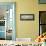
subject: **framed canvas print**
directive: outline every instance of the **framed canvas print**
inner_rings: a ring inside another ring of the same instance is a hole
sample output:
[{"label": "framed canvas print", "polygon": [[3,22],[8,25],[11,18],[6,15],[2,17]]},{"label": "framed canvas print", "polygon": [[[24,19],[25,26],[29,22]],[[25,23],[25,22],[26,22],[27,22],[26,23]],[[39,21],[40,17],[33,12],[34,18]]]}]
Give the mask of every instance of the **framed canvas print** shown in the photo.
[{"label": "framed canvas print", "polygon": [[39,4],[46,4],[46,0],[38,0],[39,2]]},{"label": "framed canvas print", "polygon": [[30,20],[34,20],[34,14],[20,14],[20,20],[26,20],[26,21]]},{"label": "framed canvas print", "polygon": [[46,11],[39,11],[39,35],[40,35],[44,33],[46,33]]},{"label": "framed canvas print", "polygon": [[15,27],[16,29],[15,24],[15,12],[16,8],[15,10],[16,6],[15,4],[17,3],[13,2],[0,2],[0,40],[15,40]]}]

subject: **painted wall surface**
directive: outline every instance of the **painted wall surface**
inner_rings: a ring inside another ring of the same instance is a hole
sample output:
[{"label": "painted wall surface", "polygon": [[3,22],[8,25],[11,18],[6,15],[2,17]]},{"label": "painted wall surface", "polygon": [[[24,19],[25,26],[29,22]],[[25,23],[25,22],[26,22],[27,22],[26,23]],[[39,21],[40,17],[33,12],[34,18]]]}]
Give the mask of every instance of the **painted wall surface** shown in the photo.
[{"label": "painted wall surface", "polygon": [[[39,10],[42,11],[42,10],[46,10],[46,4],[40,4],[39,5],[38,0],[2,0],[4,1],[0,0],[0,2],[16,2],[16,37],[19,38],[36,38],[39,34]],[[35,18],[35,20],[33,21],[20,21],[20,14],[26,14],[24,13],[30,14],[34,14]]]}]

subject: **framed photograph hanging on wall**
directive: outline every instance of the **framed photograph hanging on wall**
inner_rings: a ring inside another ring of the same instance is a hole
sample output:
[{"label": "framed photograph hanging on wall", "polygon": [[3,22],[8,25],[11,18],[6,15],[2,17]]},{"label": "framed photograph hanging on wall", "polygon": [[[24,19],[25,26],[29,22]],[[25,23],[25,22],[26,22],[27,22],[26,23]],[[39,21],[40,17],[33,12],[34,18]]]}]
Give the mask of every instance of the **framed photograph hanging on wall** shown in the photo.
[{"label": "framed photograph hanging on wall", "polygon": [[20,20],[24,20],[22,21],[26,20],[27,21],[34,20],[34,14],[20,14]]},{"label": "framed photograph hanging on wall", "polygon": [[46,4],[46,0],[38,0],[39,2],[39,4]]}]

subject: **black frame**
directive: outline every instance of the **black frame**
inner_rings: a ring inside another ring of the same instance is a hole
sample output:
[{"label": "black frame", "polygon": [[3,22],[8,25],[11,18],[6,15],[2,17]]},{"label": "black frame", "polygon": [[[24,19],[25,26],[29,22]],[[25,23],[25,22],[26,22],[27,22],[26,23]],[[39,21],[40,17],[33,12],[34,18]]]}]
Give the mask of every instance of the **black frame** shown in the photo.
[{"label": "black frame", "polygon": [[[27,21],[34,20],[34,14],[20,14],[20,20],[25,21],[23,20]],[[22,16],[33,16],[33,18],[31,19],[23,19]]]},{"label": "black frame", "polygon": [[38,0],[39,4],[46,4],[46,3],[42,2],[44,3],[40,2],[40,0]]},{"label": "black frame", "polygon": [[40,24],[40,15],[42,12],[46,12],[46,11],[39,11],[39,37],[41,32],[40,31],[40,25],[46,25],[46,24]]}]

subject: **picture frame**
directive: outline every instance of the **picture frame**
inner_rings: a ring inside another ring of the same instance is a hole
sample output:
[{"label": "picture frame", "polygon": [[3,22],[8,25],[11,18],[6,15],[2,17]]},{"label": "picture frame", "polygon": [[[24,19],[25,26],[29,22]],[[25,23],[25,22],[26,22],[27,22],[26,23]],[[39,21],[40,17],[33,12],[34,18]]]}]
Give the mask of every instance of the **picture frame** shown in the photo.
[{"label": "picture frame", "polygon": [[39,11],[39,36],[45,32],[46,32],[46,11]]},{"label": "picture frame", "polygon": [[23,20],[27,21],[34,20],[34,14],[20,14],[20,20],[25,21]]},{"label": "picture frame", "polygon": [[46,4],[46,0],[38,0],[39,4]]},{"label": "picture frame", "polygon": [[[15,21],[16,16],[15,12],[16,14],[16,2],[0,2],[0,40],[11,40],[15,41],[16,39],[16,32],[15,34],[16,30],[15,28],[17,27],[13,25],[16,25],[16,19]],[[13,20],[13,18],[14,18],[14,19]],[[8,23],[8,21],[9,21],[9,22]],[[15,32],[14,33],[14,31],[15,31]],[[13,32],[13,33],[12,34],[12,32]]]}]

